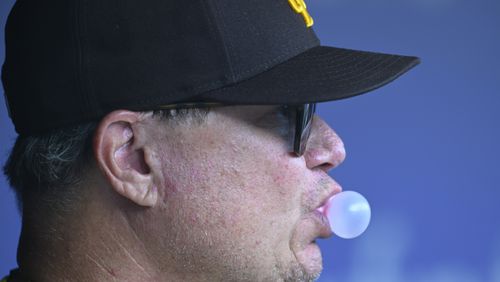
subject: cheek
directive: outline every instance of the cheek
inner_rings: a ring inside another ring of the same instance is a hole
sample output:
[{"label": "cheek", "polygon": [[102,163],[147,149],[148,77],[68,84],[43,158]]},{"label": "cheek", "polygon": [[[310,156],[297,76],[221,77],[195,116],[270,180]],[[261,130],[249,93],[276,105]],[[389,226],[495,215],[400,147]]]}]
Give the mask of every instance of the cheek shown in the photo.
[{"label": "cheek", "polygon": [[[286,217],[295,218],[300,209],[301,197],[304,188],[301,182],[304,178],[301,174],[301,158],[294,158],[285,153],[280,143],[276,141],[263,143],[264,138],[252,134],[231,136],[222,140],[216,139],[221,134],[198,136],[189,140],[204,140],[198,144],[186,143],[180,144],[178,148],[163,153],[163,179],[165,186],[164,201],[169,202],[173,200],[182,202],[184,206],[178,208],[185,208],[192,204],[191,210],[196,212],[186,216],[186,220],[191,223],[209,226],[214,225],[220,226],[226,229],[256,229],[258,224],[264,224],[271,225],[278,220],[282,221]],[[263,218],[264,213],[267,217]]]},{"label": "cheek", "polygon": [[[274,192],[278,193],[278,196],[288,200],[292,205],[300,205],[300,197],[304,190],[305,192],[303,181],[303,170],[300,165],[299,159],[294,159],[287,156],[285,156],[269,164],[271,167],[267,170],[272,181],[271,186]],[[301,169],[302,171],[302,177],[301,174]]]},{"label": "cheek", "polygon": [[294,186],[298,184],[297,174],[293,172],[295,168],[287,162],[282,163],[284,164],[278,165],[274,164],[274,169],[270,170],[272,179],[272,183],[274,187],[279,187],[278,191],[283,194],[287,193],[292,192]]},{"label": "cheek", "polygon": [[[164,150],[161,155],[161,179],[164,189],[162,197],[166,201],[170,197],[175,197],[179,194],[193,195],[198,191],[200,186],[205,186],[210,180],[215,178],[213,174],[217,169],[215,166],[215,161],[208,157],[200,147],[192,144],[180,144]],[[193,148],[197,148],[195,151]]]}]

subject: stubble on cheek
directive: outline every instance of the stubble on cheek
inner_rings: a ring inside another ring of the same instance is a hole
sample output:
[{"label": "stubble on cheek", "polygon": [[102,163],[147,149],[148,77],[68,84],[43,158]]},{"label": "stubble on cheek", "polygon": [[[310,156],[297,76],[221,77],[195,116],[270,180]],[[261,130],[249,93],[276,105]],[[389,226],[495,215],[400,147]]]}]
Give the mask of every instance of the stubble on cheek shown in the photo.
[{"label": "stubble on cheek", "polygon": [[310,240],[304,238],[307,230],[309,226],[303,224],[302,220],[305,214],[309,211],[307,207],[308,203],[313,196],[309,195],[312,187],[307,187],[308,179],[305,165],[300,158],[292,159],[287,155],[274,161],[273,166],[268,169],[274,191],[270,192],[275,198],[276,206],[280,208],[278,210],[280,221],[275,227],[287,232],[280,238],[282,239],[280,248],[276,250],[277,268],[281,278],[285,281],[314,281],[318,276],[321,270],[321,255],[318,256],[318,250],[314,249],[316,245],[310,245]]},{"label": "stubble on cheek", "polygon": [[274,186],[278,188],[279,195],[290,202],[282,204],[285,219],[291,224],[290,233],[288,239],[288,251],[292,254],[292,258],[286,263],[281,264],[282,277],[286,277],[284,281],[313,281],[318,278],[322,270],[322,259],[321,252],[318,245],[313,241],[317,234],[317,227],[310,219],[312,209],[323,193],[323,185],[315,180],[311,180],[313,176],[299,159],[295,161],[284,162],[280,167],[281,168],[272,170],[272,177]]},{"label": "stubble on cheek", "polygon": [[[220,163],[209,160],[205,160],[191,166],[189,171],[180,171],[175,175],[183,175],[182,179],[173,180],[173,185],[178,188],[166,198],[164,212],[170,223],[170,228],[167,241],[165,246],[180,265],[179,270],[200,273],[210,273],[214,275],[222,273],[229,276],[238,277],[238,273],[251,273],[247,268],[252,266],[250,254],[244,251],[254,248],[249,246],[247,239],[255,234],[259,234],[257,230],[253,229],[244,206],[237,197],[245,197],[245,194],[227,183],[228,178],[235,177],[236,171],[228,168],[220,167]],[[233,186],[243,184],[232,181]]]}]

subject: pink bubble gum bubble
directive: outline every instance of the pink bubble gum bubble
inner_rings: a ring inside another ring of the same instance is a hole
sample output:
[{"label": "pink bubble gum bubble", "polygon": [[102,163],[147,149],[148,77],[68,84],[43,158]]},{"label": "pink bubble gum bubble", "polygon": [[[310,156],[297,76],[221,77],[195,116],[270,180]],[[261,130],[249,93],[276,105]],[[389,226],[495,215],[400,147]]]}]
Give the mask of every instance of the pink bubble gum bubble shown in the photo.
[{"label": "pink bubble gum bubble", "polygon": [[338,236],[345,239],[351,239],[359,236],[366,230],[370,222],[371,216],[371,210],[368,201],[360,193],[352,191],[345,191],[335,195],[330,198],[326,208],[326,213],[330,223],[331,230]]}]

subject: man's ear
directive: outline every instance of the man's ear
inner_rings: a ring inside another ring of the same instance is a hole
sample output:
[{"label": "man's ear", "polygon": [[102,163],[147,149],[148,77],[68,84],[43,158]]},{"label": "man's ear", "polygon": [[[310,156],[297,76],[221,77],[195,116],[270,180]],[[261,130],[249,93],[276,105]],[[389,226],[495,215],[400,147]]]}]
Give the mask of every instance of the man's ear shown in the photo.
[{"label": "man's ear", "polygon": [[99,167],[115,192],[139,205],[151,207],[156,203],[158,196],[157,188],[154,183],[153,175],[151,172],[148,156],[144,153],[151,151],[144,148],[147,137],[144,130],[137,130],[140,126],[141,114],[123,110],[118,110],[109,114],[101,120],[94,136],[93,145],[95,158]]}]

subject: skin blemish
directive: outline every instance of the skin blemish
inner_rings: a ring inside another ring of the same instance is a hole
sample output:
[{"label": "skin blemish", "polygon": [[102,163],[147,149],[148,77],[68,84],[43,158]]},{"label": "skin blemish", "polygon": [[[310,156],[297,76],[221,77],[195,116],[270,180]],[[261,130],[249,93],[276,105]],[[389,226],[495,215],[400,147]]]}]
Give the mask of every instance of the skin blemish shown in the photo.
[{"label": "skin blemish", "polygon": [[279,184],[283,184],[281,183],[283,182],[285,177],[283,176],[285,175],[281,175],[281,174],[279,175],[275,175],[273,176],[273,180],[275,183],[279,185]]}]

